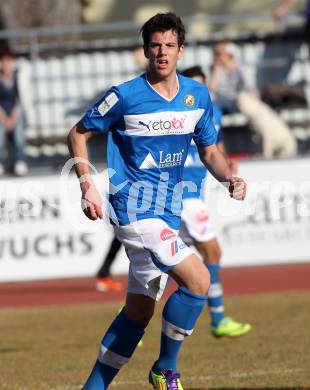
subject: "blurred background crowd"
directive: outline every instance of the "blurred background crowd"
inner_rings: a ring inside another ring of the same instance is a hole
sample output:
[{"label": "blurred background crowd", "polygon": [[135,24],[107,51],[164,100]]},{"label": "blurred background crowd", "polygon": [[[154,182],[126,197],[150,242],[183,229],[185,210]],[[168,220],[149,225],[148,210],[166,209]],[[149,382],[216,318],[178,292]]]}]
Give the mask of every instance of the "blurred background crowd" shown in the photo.
[{"label": "blurred background crowd", "polygon": [[[182,17],[187,28],[187,40],[185,54],[180,63],[180,70],[199,64],[208,76],[208,83],[214,100],[223,110],[224,139],[228,152],[233,156],[245,158],[266,159],[305,155],[310,152],[310,115],[309,111],[310,91],[309,33],[309,0],[263,0],[256,2],[241,0],[228,1],[216,0],[203,1],[157,0],[66,0],[12,0],[0,3],[0,56],[1,60],[0,87],[0,175],[29,175],[37,169],[58,169],[68,157],[66,138],[69,129],[79,118],[85,109],[109,87],[131,78],[140,73],[146,65],[140,47],[141,43],[137,32],[142,23],[156,12],[173,11]],[[103,151],[96,141],[91,143],[91,159],[103,162]]]}]

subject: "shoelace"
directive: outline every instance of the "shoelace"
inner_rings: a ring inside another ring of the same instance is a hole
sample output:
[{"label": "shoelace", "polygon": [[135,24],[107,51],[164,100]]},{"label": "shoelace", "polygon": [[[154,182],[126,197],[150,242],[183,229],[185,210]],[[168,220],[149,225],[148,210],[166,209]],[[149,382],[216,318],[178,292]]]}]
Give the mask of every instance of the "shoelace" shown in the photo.
[{"label": "shoelace", "polygon": [[164,374],[167,380],[167,389],[170,390],[178,390],[178,388],[177,379],[181,378],[179,373],[174,373],[173,371],[169,370],[167,370]]}]

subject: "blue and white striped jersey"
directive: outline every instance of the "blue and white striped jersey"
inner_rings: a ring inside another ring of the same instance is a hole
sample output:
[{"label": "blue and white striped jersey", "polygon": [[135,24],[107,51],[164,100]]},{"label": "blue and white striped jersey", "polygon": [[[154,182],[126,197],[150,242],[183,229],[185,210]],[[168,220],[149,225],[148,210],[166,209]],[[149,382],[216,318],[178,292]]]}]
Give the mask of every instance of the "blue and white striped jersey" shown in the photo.
[{"label": "blue and white striped jersey", "polygon": [[[208,171],[201,161],[196,144],[193,142],[191,142],[187,158],[186,159],[183,174],[183,182],[189,182],[192,187],[192,182],[196,184],[192,188],[192,192],[187,186],[186,183],[184,183],[183,199],[192,198],[203,198],[204,185],[205,181]],[[222,120],[222,112],[218,106],[213,106],[213,121],[215,128],[217,132],[216,143],[217,144],[223,141]]]},{"label": "blue and white striped jersey", "polygon": [[108,130],[108,149],[107,158],[110,171],[110,203],[114,211],[114,216],[121,225],[128,224],[133,221],[149,218],[159,218],[164,220],[171,228],[178,229],[180,220],[182,197],[182,180],[183,168],[192,138],[197,145],[206,145],[214,144],[216,140],[216,131],[212,121],[213,111],[207,87],[191,79],[178,74],[179,90],[174,98],[168,99],[159,94],[148,82],[145,73],[131,80],[109,90],[100,101],[91,107],[82,118],[85,129],[96,132],[104,132]]}]

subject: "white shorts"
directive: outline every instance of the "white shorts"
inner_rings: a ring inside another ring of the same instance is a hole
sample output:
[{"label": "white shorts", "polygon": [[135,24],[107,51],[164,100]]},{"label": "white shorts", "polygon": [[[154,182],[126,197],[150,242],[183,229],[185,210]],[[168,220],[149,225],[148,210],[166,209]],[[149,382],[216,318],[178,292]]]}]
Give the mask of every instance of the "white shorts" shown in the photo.
[{"label": "white shorts", "polygon": [[118,239],[124,244],[127,255],[130,261],[128,280],[128,292],[138,294],[142,294],[150,297],[155,300],[159,300],[161,297],[167,282],[168,276],[165,272],[169,270],[179,263],[185,258],[193,253],[191,249],[185,244],[179,236],[177,231],[170,228],[163,220],[151,218],[149,219],[139,220],[127,225],[119,226],[114,226],[115,233]]},{"label": "white shorts", "polygon": [[183,208],[181,218],[181,225],[179,234],[183,241],[189,245],[198,242],[205,242],[210,240],[216,237],[215,233],[209,219],[208,212],[205,203],[200,199],[194,198],[190,198],[183,201]]}]

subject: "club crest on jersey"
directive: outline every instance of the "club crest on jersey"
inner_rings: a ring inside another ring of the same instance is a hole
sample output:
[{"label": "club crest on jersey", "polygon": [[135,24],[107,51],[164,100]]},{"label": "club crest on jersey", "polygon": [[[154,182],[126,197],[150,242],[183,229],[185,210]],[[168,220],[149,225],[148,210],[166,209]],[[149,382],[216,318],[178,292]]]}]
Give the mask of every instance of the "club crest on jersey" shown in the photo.
[{"label": "club crest on jersey", "polygon": [[192,107],[195,103],[195,98],[194,96],[190,94],[186,94],[184,97],[184,104],[188,107]]}]

